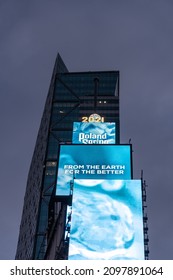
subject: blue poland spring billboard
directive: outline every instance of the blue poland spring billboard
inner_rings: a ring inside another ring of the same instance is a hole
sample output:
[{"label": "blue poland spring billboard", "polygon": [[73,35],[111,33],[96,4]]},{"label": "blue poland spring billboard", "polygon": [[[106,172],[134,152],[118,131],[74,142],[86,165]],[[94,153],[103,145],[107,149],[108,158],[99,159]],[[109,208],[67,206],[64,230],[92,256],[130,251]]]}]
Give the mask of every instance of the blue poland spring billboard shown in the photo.
[{"label": "blue poland spring billboard", "polygon": [[115,123],[101,122],[74,122],[73,125],[73,136],[72,143],[75,144],[115,144],[116,142],[116,130]]},{"label": "blue poland spring billboard", "polygon": [[144,260],[143,216],[142,207],[141,180],[93,180],[89,179],[79,180],[74,180],[71,228],[70,234],[69,255],[68,259],[73,260]]},{"label": "blue poland spring billboard", "polygon": [[95,145],[82,145],[75,144],[71,145],[60,145],[59,159],[57,180],[56,187],[56,196],[68,196],[70,193],[70,182],[75,179],[92,179],[96,180],[111,179],[132,179],[131,162],[131,145]]}]

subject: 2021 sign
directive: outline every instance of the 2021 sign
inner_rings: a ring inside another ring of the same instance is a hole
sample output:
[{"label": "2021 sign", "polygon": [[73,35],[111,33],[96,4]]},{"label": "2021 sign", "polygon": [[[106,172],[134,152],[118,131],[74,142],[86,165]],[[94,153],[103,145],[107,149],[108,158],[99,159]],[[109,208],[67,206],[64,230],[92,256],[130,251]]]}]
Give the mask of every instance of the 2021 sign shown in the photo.
[{"label": "2021 sign", "polygon": [[104,122],[104,117],[99,116],[101,115],[95,114],[90,115],[89,117],[85,116],[82,117],[82,122]]}]

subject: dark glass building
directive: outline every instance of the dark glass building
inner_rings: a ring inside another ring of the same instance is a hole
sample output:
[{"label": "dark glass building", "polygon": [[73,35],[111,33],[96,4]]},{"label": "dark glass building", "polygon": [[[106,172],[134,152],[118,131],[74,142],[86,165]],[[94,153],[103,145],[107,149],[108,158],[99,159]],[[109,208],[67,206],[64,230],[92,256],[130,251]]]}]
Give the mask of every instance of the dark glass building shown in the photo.
[{"label": "dark glass building", "polygon": [[30,168],[28,177],[21,223],[16,255],[16,259],[67,259],[67,249],[64,243],[64,227],[66,216],[67,201],[53,201],[56,181],[57,163],[60,143],[71,143],[72,139],[73,122],[81,122],[83,117],[96,113],[104,118],[105,122],[116,122],[116,143],[120,143],[119,102],[119,71],[77,72],[69,72],[62,60],[59,54],[58,55],[55,64],[50,86],[41,122]]}]

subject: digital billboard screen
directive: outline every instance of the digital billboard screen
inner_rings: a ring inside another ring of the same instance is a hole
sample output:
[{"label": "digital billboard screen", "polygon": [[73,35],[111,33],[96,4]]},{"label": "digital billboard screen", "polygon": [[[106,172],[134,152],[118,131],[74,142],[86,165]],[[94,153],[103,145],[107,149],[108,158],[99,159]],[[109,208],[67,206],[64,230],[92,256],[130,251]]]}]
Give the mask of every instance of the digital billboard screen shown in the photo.
[{"label": "digital billboard screen", "polygon": [[74,122],[73,125],[73,134],[72,143],[75,144],[115,144],[116,142],[116,128],[115,123],[105,122]]},{"label": "digital billboard screen", "polygon": [[59,158],[58,171],[56,187],[56,196],[68,196],[70,193],[70,182],[74,179],[113,179],[132,179],[131,162],[131,145],[81,145],[75,144],[73,145],[60,145]]},{"label": "digital billboard screen", "polygon": [[76,179],[74,181],[72,207],[72,213],[69,248],[69,260],[135,260],[144,260],[143,215],[142,208],[141,180],[94,180],[88,179],[80,180]]}]

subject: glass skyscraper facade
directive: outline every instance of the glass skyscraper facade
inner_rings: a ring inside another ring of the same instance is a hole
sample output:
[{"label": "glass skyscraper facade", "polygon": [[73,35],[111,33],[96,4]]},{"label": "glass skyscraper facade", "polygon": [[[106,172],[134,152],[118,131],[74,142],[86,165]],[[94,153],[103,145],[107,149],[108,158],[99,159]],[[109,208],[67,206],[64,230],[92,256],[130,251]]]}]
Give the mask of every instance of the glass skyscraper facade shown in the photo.
[{"label": "glass skyscraper facade", "polygon": [[57,173],[57,165],[59,153],[59,144],[69,144],[72,142],[73,122],[81,122],[83,118],[88,117],[94,113],[104,117],[104,122],[114,122],[116,125],[116,144],[120,143],[119,97],[119,71],[69,72],[66,67],[59,54],[58,55],[55,64],[48,94],[39,130],[28,177],[21,222],[18,242],[16,255],[16,259],[63,259],[67,258],[66,249],[63,244],[64,236],[64,226],[66,222],[66,212],[68,201],[62,199],[54,201],[54,196]]}]

